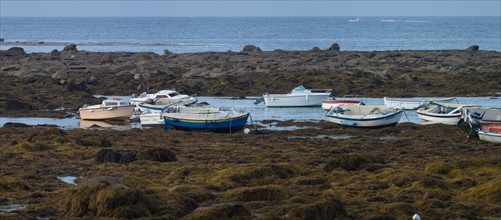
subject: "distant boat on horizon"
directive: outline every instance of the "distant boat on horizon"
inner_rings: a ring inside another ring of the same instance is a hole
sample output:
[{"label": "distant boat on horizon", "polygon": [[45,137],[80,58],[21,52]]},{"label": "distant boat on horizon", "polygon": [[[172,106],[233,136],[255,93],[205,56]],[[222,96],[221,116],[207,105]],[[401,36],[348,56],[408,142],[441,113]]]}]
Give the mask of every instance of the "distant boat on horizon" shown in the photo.
[{"label": "distant boat on horizon", "polygon": [[349,22],[354,22],[352,23],[358,22],[362,21],[360,20],[362,19],[356,18],[354,19],[350,19]]}]

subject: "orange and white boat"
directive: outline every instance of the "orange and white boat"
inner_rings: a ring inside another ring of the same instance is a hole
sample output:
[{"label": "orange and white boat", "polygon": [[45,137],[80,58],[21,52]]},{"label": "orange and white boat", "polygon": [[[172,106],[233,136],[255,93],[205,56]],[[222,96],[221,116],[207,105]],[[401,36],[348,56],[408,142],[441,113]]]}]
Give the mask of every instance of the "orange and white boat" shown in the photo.
[{"label": "orange and white boat", "polygon": [[120,98],[114,98],[112,99],[103,100],[101,104],[97,105],[85,106],[79,109],[80,118],[84,120],[128,120],[132,116],[135,106],[124,100]]},{"label": "orange and white boat", "polygon": [[463,115],[464,121],[468,123],[470,127],[470,130],[468,136],[471,137],[478,136],[480,140],[496,143],[501,143],[501,108],[466,108]]}]

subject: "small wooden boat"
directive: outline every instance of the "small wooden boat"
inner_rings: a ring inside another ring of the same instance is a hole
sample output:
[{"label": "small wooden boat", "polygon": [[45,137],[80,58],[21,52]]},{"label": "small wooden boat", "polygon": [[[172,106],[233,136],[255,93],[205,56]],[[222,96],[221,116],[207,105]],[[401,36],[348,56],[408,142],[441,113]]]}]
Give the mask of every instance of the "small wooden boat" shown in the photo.
[{"label": "small wooden boat", "polygon": [[451,103],[458,100],[455,98],[427,98],[423,99],[403,98],[394,98],[384,97],[384,104],[388,107],[393,107],[404,108],[407,110],[416,110],[421,107],[430,103],[430,101],[438,102],[443,103]]},{"label": "small wooden boat", "polygon": [[303,107],[322,106],[322,100],[328,99],[331,94],[331,89],[307,89],[302,85],[293,89],[290,93],[286,94],[269,94],[267,93],[263,95],[263,99],[265,103],[266,107]]},{"label": "small wooden boat", "polygon": [[79,109],[79,114],[81,119],[86,120],[128,120],[132,115],[135,107],[128,102],[120,98],[114,98],[112,99],[107,99],[102,101],[102,104],[97,105],[85,106]]},{"label": "small wooden boat", "polygon": [[461,118],[462,112],[463,107],[473,107],[473,105],[458,104],[440,103],[431,101],[429,104],[422,107],[417,110],[418,117],[424,120],[432,122],[447,124],[457,124]]},{"label": "small wooden boat", "polygon": [[246,124],[249,114],[248,112],[229,109],[223,107],[217,108],[184,107],[176,106],[167,110],[163,115],[165,125],[164,126],[164,130],[168,130],[172,127],[182,130],[199,130],[213,132],[235,132],[241,130]]},{"label": "small wooden boat", "polygon": [[340,105],[340,106],[333,108],[329,111],[325,117],[325,120],[338,124],[345,126],[367,128],[373,128],[391,126],[395,126],[399,122],[402,115],[405,109],[393,108],[389,108],[385,106],[369,105]]},{"label": "small wooden boat", "polygon": [[340,105],[365,105],[362,100],[356,100],[340,99],[336,99],[332,97],[327,100],[323,100],[322,103],[322,109],[328,111],[332,108],[334,108]]}]

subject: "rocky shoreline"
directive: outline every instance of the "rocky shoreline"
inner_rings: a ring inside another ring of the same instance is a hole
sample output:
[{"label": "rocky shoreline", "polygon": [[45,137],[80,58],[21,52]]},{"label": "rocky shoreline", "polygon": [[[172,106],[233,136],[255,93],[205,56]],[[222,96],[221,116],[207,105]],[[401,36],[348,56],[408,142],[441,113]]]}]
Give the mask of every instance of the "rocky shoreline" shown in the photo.
[{"label": "rocky shoreline", "polygon": [[[164,131],[160,128],[128,130],[124,131],[85,129],[62,130],[54,127],[34,127],[21,124],[9,124],[0,129],[0,207],[10,206],[25,207],[16,211],[0,213],[2,219],[68,218],[75,219],[110,218],[173,219],[410,219],[416,213],[427,219],[487,219],[499,217],[501,210],[501,145],[467,138],[456,126],[436,124],[432,125],[400,124],[395,127],[376,129],[343,128],[328,122],[281,122],[276,126],[293,125],[309,127],[290,131],[271,131],[263,130],[249,134],[237,133],[229,134],[179,131]],[[60,177],[77,177],[76,185],[61,182]]]},{"label": "rocky shoreline", "polygon": [[368,97],[377,97],[390,96],[396,97],[459,96],[493,96],[501,90],[501,52],[479,50],[478,46],[474,45],[464,50],[404,51],[344,51],[336,44],[325,50],[316,47],[308,51],[261,51],[257,46],[246,45],[241,52],[210,52],[174,54],[166,50],[163,55],[146,52],[139,53],[123,52],[95,52],[79,51],[76,45],[68,45],[61,51],[54,50],[49,53],[35,53],[27,54],[22,48],[14,47],[0,53],[1,69],[0,114],[14,116],[46,115],[58,117],[64,117],[68,112],[61,113],[53,112],[54,109],[75,109],[86,103],[99,103],[92,95],[128,95],[145,91],[154,92],[163,89],[173,89],[186,94],[197,94],[201,96],[258,96],[265,92],[276,93],[286,93],[299,84],[310,88],[321,88],[332,89],[334,96],[356,94]]}]

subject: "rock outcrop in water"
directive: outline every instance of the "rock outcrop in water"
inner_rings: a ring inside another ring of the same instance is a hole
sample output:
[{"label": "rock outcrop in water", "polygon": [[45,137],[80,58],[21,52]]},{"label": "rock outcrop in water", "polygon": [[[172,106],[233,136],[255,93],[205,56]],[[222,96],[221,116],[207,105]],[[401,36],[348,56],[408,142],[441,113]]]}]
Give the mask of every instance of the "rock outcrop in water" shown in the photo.
[{"label": "rock outcrop in water", "polygon": [[256,52],[259,48],[253,45],[246,45],[241,52],[209,52],[178,54],[167,52],[162,55],[146,52],[139,53],[117,52],[95,52],[79,51],[76,45],[69,45],[57,56],[55,52],[25,54],[23,48],[14,48],[0,52],[1,67],[0,71],[3,88],[1,92],[0,111],[5,107],[1,103],[15,98],[43,109],[49,105],[70,108],[74,108],[92,100],[85,98],[92,94],[125,95],[147,91],[152,92],[163,89],[175,89],[182,93],[210,96],[257,96],[264,92],[285,93],[297,85],[304,85],[311,88],[330,88],[335,96],[357,94],[369,97],[395,96],[399,97],[430,96],[490,96],[501,90],[501,52],[478,50],[478,46],[474,45],[464,50],[403,51],[340,51],[339,45],[335,43],[328,49],[315,48],[307,51],[285,51],[281,50]]}]

